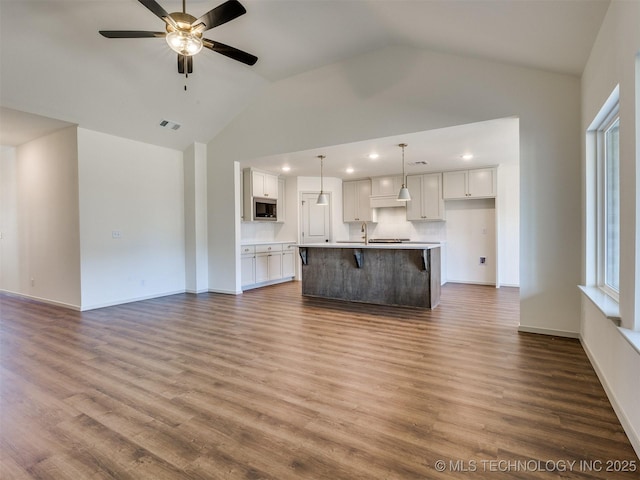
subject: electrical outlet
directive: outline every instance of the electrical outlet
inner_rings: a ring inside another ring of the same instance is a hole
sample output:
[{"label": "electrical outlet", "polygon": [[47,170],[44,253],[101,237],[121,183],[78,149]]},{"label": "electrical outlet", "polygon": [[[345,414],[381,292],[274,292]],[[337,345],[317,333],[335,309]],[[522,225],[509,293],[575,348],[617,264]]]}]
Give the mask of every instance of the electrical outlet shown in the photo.
[{"label": "electrical outlet", "polygon": [[117,230],[113,230],[112,233],[112,238],[115,239],[119,239],[123,236],[122,235],[121,231]]},{"label": "electrical outlet", "polygon": [[481,256],[479,260],[479,264],[481,265],[485,265],[486,263],[486,257],[482,256]]}]

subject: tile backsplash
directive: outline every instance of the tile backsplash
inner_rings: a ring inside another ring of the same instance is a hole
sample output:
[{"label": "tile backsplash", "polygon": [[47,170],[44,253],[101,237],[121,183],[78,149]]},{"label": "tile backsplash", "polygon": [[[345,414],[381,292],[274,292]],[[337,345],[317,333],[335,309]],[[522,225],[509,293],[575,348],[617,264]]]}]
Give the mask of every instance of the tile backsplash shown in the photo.
[{"label": "tile backsplash", "polygon": [[[446,222],[439,221],[429,222],[410,222],[406,220],[406,212],[405,208],[393,207],[395,208],[377,208],[377,223],[368,223],[368,232],[369,238],[407,238],[413,241],[446,241]],[[353,223],[349,225],[349,238],[343,240],[359,240],[362,236],[360,223]]]}]

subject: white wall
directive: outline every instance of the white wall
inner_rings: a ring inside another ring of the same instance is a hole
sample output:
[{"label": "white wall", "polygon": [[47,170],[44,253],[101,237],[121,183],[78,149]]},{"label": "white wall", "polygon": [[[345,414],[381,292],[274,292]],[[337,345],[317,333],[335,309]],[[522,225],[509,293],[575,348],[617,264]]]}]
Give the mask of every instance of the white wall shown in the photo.
[{"label": "white wall", "polygon": [[[446,202],[447,272],[447,280],[453,282],[486,284],[495,285],[496,281],[496,245],[495,224],[496,218],[495,201],[491,199],[473,199],[469,200],[451,200]],[[480,256],[486,257],[486,264],[480,264]]]},{"label": "white wall", "polygon": [[575,335],[579,330],[579,297],[575,285],[579,282],[580,262],[580,217],[576,214],[580,207],[580,80],[575,77],[470,58],[401,47],[391,47],[276,82],[265,89],[263,94],[208,144],[208,148],[222,163],[314,148],[517,115],[520,120],[520,171],[521,175],[520,248],[521,326],[525,329],[561,334]]},{"label": "white wall", "polygon": [[[78,153],[80,196],[80,227],[82,271],[82,310],[142,299],[185,291],[185,253],[184,196],[182,152],[117,137],[80,128],[78,132]],[[112,231],[121,231],[121,238],[112,239]]]},{"label": "white wall", "polygon": [[184,201],[185,241],[185,272],[186,290],[191,293],[200,293],[208,290],[208,255],[207,232],[207,167],[206,144],[194,143],[184,153],[184,189],[185,197]]},{"label": "white wall", "polygon": [[16,147],[0,146],[0,290],[12,292],[20,291],[19,249],[18,226],[18,189],[17,174],[18,164]]},{"label": "white wall", "polygon": [[[612,1],[593,48],[582,78],[582,128],[583,136],[592,121],[617,84],[620,88],[620,124],[621,230],[620,311],[623,327],[640,330],[640,272],[637,243],[640,238],[640,213],[638,191],[640,154],[637,142],[640,131],[638,123],[638,75],[637,58],[640,51],[640,29],[637,22],[640,17],[640,2]],[[585,299],[583,301],[581,336],[583,344],[636,451],[640,456],[640,410],[638,406],[639,391],[640,353],[632,347],[617,328]],[[586,262],[590,249],[594,247],[592,213],[591,206],[586,196],[583,200],[584,230],[583,239],[583,283],[590,284],[594,281],[591,268]],[[590,190],[592,177],[586,151],[583,160],[583,178],[586,192]]]},{"label": "white wall", "polygon": [[498,227],[498,280],[501,286],[519,286],[520,276],[520,171],[519,162],[500,165],[498,169],[498,177],[496,205],[496,211]]},{"label": "white wall", "polygon": [[69,127],[21,145],[14,152],[3,148],[2,165],[2,177],[3,199],[2,208],[3,226],[2,255],[3,261],[0,281],[2,289],[34,298],[79,309],[80,305],[80,272],[78,206],[78,181],[76,127]]},{"label": "white wall", "polygon": [[238,162],[225,162],[207,147],[207,176],[208,194],[207,199],[208,223],[209,291],[221,293],[237,294],[242,293],[240,273],[241,214],[241,193],[242,173]]}]

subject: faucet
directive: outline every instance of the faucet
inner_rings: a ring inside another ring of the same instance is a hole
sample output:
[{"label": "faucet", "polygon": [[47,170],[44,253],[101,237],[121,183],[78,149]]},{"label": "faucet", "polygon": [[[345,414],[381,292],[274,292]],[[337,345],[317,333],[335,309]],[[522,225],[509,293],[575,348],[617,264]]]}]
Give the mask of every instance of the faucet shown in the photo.
[{"label": "faucet", "polygon": [[362,238],[364,239],[364,244],[367,244],[368,242],[368,233],[367,226],[366,222],[363,222],[361,226],[361,231],[363,234]]}]

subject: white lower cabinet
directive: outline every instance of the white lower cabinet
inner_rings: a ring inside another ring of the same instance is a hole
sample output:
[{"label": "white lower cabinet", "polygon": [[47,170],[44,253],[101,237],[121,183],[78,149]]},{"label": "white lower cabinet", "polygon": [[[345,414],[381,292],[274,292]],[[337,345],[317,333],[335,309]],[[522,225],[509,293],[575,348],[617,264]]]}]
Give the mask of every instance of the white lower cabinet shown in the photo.
[{"label": "white lower cabinet", "polygon": [[255,248],[252,244],[251,246],[243,246],[241,250],[241,283],[242,287],[256,283],[255,277],[256,273],[256,263]]},{"label": "white lower cabinet", "polygon": [[295,243],[289,243],[283,244],[279,243],[271,244],[243,245],[241,251],[241,284],[244,289],[253,288],[267,284],[290,280],[295,276]]},{"label": "white lower cabinet", "polygon": [[294,252],[283,252],[282,257],[282,277],[291,277],[295,276]]}]

